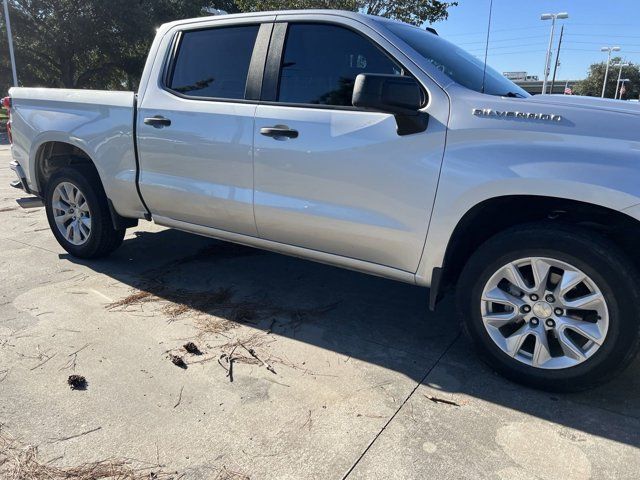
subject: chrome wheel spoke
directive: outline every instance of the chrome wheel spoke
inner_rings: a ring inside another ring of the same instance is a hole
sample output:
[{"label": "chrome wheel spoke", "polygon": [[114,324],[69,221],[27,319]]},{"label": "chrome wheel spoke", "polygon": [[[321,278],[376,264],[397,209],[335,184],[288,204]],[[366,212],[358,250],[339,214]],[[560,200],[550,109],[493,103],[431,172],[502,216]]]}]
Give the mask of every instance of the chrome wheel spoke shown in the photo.
[{"label": "chrome wheel spoke", "polygon": [[531,333],[530,329],[528,325],[524,325],[518,330],[509,336],[505,338],[505,345],[506,351],[510,356],[515,357],[521,349],[523,344],[526,339]]},{"label": "chrome wheel spoke", "polygon": [[520,317],[519,313],[515,312],[495,313],[490,313],[482,316],[486,324],[494,327],[499,328],[512,323]]},{"label": "chrome wheel spoke", "polygon": [[594,292],[572,300],[564,300],[563,304],[567,308],[581,310],[596,310],[601,307],[604,301],[604,298],[600,292]]},{"label": "chrome wheel spoke", "polygon": [[531,289],[527,286],[526,282],[519,269],[515,264],[511,263],[504,268],[504,273],[505,277],[509,282],[517,287],[521,290],[528,293]]},{"label": "chrome wheel spoke", "polygon": [[517,310],[517,309],[521,307],[524,303],[521,299],[497,287],[496,287],[491,290],[483,295],[482,300],[487,302],[491,302],[509,306]]},{"label": "chrome wheel spoke", "polygon": [[74,191],[75,187],[72,184],[68,183],[64,183],[63,186],[65,197],[64,199],[69,203],[74,203],[75,196]]},{"label": "chrome wheel spoke", "polygon": [[582,361],[586,359],[585,355],[581,348],[568,336],[567,337],[566,331],[560,331],[558,335],[558,340],[562,350],[565,355],[575,360]]},{"label": "chrome wheel spoke", "polygon": [[73,222],[71,222],[66,228],[66,233],[65,235],[66,239],[72,242],[73,242]]},{"label": "chrome wheel spoke", "polygon": [[74,217],[71,214],[64,212],[58,215],[55,215],[55,219],[56,223],[60,223],[64,224],[70,219]]},{"label": "chrome wheel spoke", "polygon": [[546,332],[542,329],[538,329],[534,334],[536,341],[533,353],[532,363],[534,367],[540,367],[547,363],[552,358]]},{"label": "chrome wheel spoke", "polygon": [[564,270],[561,280],[557,287],[556,291],[558,296],[563,296],[572,289],[578,285],[586,279],[586,276],[581,272],[569,270]]},{"label": "chrome wheel spoke", "polygon": [[535,290],[539,291],[544,288],[548,279],[549,273],[551,267],[550,263],[543,259],[539,258],[531,258],[531,265],[534,278],[534,286]]},{"label": "chrome wheel spoke", "polygon": [[577,333],[588,340],[591,341],[597,345],[601,345],[604,339],[598,323],[594,323],[582,321],[567,317],[558,318],[559,328],[569,329]]}]

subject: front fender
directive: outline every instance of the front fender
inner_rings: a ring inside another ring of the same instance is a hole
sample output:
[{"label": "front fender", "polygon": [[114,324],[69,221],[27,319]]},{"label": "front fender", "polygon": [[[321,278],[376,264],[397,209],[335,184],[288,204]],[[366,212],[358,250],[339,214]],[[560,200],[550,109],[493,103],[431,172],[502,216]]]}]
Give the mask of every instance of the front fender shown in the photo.
[{"label": "front fender", "polygon": [[512,99],[498,99],[502,109],[562,115],[562,122],[538,122],[514,119],[477,117],[472,114],[473,106],[482,107],[487,96],[478,94],[477,98],[465,100],[454,105],[437,196],[423,254],[416,275],[417,284],[430,285],[433,268],[442,267],[448,243],[458,223],[474,206],[496,197],[519,195],[550,197],[579,201],[640,216],[640,209],[627,212],[624,210],[640,203],[640,145],[635,134],[640,128],[640,115],[624,115],[614,112],[587,113],[583,109],[527,103],[525,98],[519,103]]}]

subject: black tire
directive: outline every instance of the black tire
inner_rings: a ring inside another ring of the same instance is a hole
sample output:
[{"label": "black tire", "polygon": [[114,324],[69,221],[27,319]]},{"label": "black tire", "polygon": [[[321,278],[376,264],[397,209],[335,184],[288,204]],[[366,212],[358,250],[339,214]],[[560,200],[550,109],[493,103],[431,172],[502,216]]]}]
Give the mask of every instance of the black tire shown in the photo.
[{"label": "black tire", "polygon": [[[627,367],[636,355],[640,346],[640,307],[639,276],[632,263],[615,244],[593,232],[573,226],[542,223],[520,226],[500,233],[486,241],[470,258],[462,273],[457,286],[457,301],[464,329],[473,341],[480,356],[489,366],[513,381],[533,387],[551,391],[578,391],[594,387],[611,379]],[[598,350],[581,363],[567,368],[559,369],[537,368],[515,359],[500,348],[491,338],[482,320],[481,301],[483,289],[493,274],[508,263],[526,257],[547,257],[571,264],[589,276],[604,295],[609,315],[609,327],[605,338]]]},{"label": "black tire", "polygon": [[[94,168],[89,165],[76,165],[72,167],[66,167],[54,173],[47,183],[45,197],[45,207],[49,225],[57,241],[67,252],[76,257],[86,259],[93,259],[107,256],[115,250],[122,244],[126,229],[114,230],[106,196],[99,177]],[[80,245],[76,245],[67,240],[57,227],[52,206],[52,201],[55,189],[61,182],[68,182],[78,187],[84,195],[91,212],[91,230],[85,242]]]}]

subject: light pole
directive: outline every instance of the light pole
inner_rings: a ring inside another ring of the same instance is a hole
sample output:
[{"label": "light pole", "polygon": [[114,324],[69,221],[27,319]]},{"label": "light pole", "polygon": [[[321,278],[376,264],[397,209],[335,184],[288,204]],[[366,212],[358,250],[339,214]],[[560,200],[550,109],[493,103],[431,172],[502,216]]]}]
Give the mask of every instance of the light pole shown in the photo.
[{"label": "light pole", "polygon": [[14,53],[12,36],[10,22],[7,0],[3,0],[5,21],[7,30],[10,58],[12,69],[13,80],[13,84],[16,88],[18,85],[17,74]]},{"label": "light pole", "polygon": [[549,43],[546,55],[545,67],[544,72],[544,78],[542,90],[542,94],[546,94],[548,77],[550,72],[551,53],[553,41],[555,27],[555,23],[556,19],[566,19],[569,17],[568,13],[564,12],[554,14],[548,13],[540,15],[541,20],[552,20],[552,25],[550,34]]},{"label": "light pole", "polygon": [[620,86],[621,80],[622,68],[625,67],[632,65],[629,63],[618,63],[611,66],[615,68],[619,66],[619,73],[616,85],[616,89],[614,99],[618,99],[618,91]]},{"label": "light pole", "polygon": [[603,52],[608,52],[608,55],[606,67],[604,79],[602,91],[601,98],[604,98],[609,68],[610,67],[611,53],[614,51],[619,51],[622,49],[618,46],[607,46],[601,48],[602,53]]}]

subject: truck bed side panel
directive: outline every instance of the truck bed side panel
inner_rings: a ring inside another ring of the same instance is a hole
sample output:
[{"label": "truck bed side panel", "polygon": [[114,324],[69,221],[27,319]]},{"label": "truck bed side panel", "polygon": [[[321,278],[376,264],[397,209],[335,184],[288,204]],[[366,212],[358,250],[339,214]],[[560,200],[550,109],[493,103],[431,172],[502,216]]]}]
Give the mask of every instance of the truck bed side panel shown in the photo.
[{"label": "truck bed side panel", "polygon": [[30,188],[44,195],[36,177],[36,158],[41,147],[48,142],[64,142],[75,146],[84,151],[96,166],[107,195],[117,212],[122,216],[140,218],[144,217],[145,209],[135,187],[136,165],[133,134],[134,104],[134,92],[29,88],[11,88],[10,93],[12,98],[13,158],[19,162],[26,174]]}]

